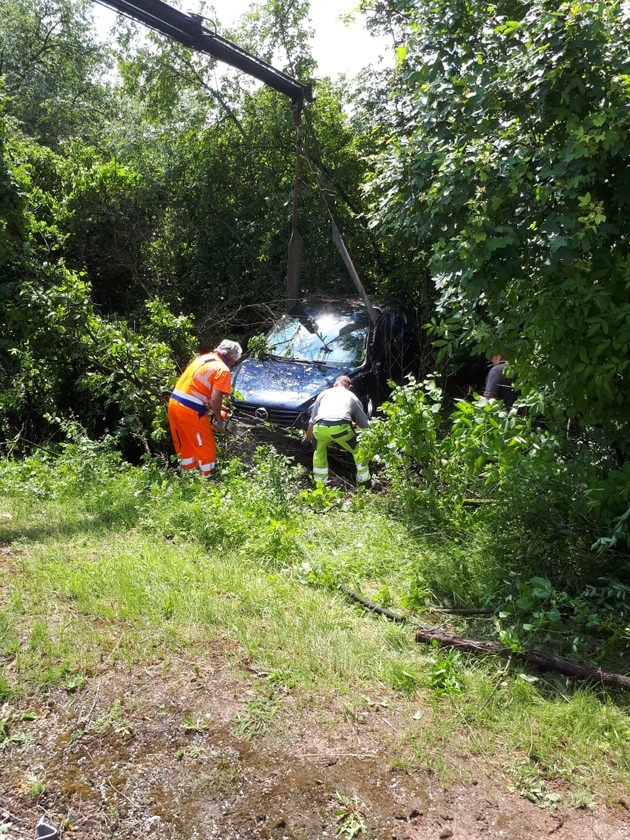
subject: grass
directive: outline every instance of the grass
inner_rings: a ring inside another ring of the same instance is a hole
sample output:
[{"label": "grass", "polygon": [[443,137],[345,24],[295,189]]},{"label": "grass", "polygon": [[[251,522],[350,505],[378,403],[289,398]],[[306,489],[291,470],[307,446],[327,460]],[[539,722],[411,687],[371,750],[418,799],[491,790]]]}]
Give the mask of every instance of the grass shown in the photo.
[{"label": "grass", "polygon": [[[399,611],[409,599],[429,604],[437,598],[431,583],[440,567],[464,589],[466,568],[477,570],[468,592],[484,587],[479,556],[465,560],[465,534],[454,546],[434,536],[430,520],[404,524],[379,497],[332,493],[314,504],[286,463],[273,453],[260,453],[257,465],[229,465],[217,485],[181,478],[151,466],[131,468],[109,453],[93,452],[89,464],[69,450],[59,462],[34,458],[23,464],[5,462],[0,468],[0,564],[4,574],[0,590],[0,700],[6,701],[3,738],[11,738],[11,703],[59,684],[71,692],[115,661],[133,665],[180,655],[195,658],[211,640],[227,641],[225,652],[236,672],[244,662],[265,681],[257,697],[246,704],[239,723],[243,737],[257,738],[281,719],[283,695],[292,693],[298,708],[342,701],[353,716],[360,716],[367,703],[396,703],[405,726],[391,738],[391,766],[432,768],[447,780],[462,777],[461,754],[481,763],[507,787],[545,807],[554,807],[558,781],[569,787],[571,803],[587,808],[603,796],[613,797],[630,783],[630,719],[627,699],[593,688],[571,685],[551,675],[532,674],[498,660],[474,659],[415,644],[412,629],[361,612],[336,589],[340,581]],[[104,710],[103,725],[125,727],[119,709]]]}]

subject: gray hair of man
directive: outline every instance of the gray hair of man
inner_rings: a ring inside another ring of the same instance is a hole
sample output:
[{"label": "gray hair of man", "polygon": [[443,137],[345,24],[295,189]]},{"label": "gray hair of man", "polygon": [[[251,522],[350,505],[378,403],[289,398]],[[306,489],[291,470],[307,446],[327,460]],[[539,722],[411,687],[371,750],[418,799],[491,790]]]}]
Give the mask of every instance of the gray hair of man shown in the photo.
[{"label": "gray hair of man", "polygon": [[215,348],[215,352],[224,356],[233,363],[238,362],[242,355],[242,346],[237,342],[225,339],[221,341],[219,345]]}]

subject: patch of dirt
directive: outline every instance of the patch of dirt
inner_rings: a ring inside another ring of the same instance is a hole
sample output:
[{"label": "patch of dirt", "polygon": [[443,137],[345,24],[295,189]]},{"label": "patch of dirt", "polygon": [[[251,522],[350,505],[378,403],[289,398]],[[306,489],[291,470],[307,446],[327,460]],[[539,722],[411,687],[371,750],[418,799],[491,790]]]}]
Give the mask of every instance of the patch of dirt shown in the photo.
[{"label": "patch of dirt", "polygon": [[[301,443],[301,439],[290,432],[270,425],[255,425],[236,420],[231,422],[233,431],[224,436],[219,443],[226,453],[226,458],[239,456],[247,463],[252,463],[255,450],[260,446],[272,446],[281,454],[303,469],[305,487],[311,486],[309,478],[312,472],[313,448]],[[355,485],[355,466],[351,457],[339,447],[330,445],[328,452],[331,486],[350,491]]]},{"label": "patch of dirt", "polygon": [[3,707],[0,717],[9,721],[4,732],[0,781],[0,835],[15,840],[32,840],[39,817],[58,829],[63,840],[103,840],[154,837],[163,840],[310,840],[340,836],[388,840],[463,840],[555,838],[559,840],[629,840],[630,813],[622,807],[547,811],[506,790],[505,781],[485,774],[470,756],[450,756],[470,783],[459,782],[445,789],[434,774],[424,769],[396,770],[395,756],[400,755],[399,734],[408,728],[396,699],[367,703],[360,713],[349,714],[343,703],[326,708],[304,708],[299,696],[270,690],[269,681],[255,675],[240,676],[230,670],[225,651],[218,642],[200,666],[192,662],[165,662],[131,670],[117,667],[88,681],[72,695],[59,688],[42,699]]}]

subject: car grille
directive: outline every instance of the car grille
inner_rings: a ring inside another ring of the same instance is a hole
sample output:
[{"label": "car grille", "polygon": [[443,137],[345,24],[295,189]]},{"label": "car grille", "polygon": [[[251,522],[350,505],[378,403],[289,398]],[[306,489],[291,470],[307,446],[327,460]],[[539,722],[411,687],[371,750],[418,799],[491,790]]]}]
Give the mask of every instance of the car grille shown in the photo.
[{"label": "car grille", "polygon": [[261,423],[267,423],[285,428],[305,428],[308,422],[308,413],[278,408],[266,408],[253,404],[243,402],[239,402],[234,404],[234,413],[237,419],[241,419]]}]

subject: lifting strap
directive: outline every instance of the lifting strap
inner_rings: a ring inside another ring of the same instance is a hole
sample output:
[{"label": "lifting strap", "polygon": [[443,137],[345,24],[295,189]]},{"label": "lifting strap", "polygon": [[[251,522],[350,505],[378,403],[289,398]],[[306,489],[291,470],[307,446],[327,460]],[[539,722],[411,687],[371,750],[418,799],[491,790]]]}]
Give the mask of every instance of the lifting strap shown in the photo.
[{"label": "lifting strap", "polygon": [[365,290],[341,235],[333,213],[326,198],[325,190],[319,175],[315,170],[309,158],[307,157],[308,165],[317,185],[324,204],[331,220],[332,226],[332,235],[333,241],[364,303],[372,324],[376,324],[377,319],[377,315]]},{"label": "lifting strap", "polygon": [[299,200],[300,159],[302,152],[301,127],[301,119],[302,103],[294,100],[293,105],[294,124],[296,131],[296,157],[294,179],[291,234],[288,249],[286,296],[286,306],[289,311],[298,301],[300,294],[300,271],[303,248],[303,241],[297,227]]}]

